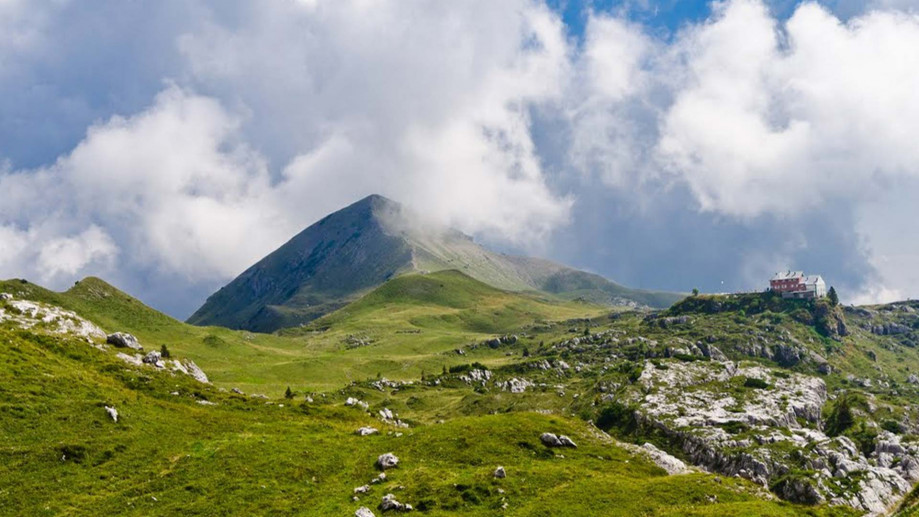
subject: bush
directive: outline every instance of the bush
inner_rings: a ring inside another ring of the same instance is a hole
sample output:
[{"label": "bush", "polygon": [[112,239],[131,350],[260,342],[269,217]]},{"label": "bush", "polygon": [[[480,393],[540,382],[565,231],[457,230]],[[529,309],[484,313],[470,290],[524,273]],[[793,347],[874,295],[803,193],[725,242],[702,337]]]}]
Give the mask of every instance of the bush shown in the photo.
[{"label": "bush", "polygon": [[635,408],[621,404],[622,403],[614,402],[600,411],[596,423],[597,427],[605,431],[609,431],[614,428],[625,434],[633,432],[638,428],[638,423],[635,417]]},{"label": "bush", "polygon": [[748,388],[759,389],[765,389],[769,388],[769,384],[765,381],[760,379],[751,377],[747,377],[744,382],[743,386]]},{"label": "bush", "polygon": [[886,420],[881,423],[881,428],[887,431],[895,434],[899,434],[903,432],[903,428],[899,422],[892,420]]},{"label": "bush", "polygon": [[163,359],[164,358],[170,358],[171,354],[169,350],[165,344],[164,343],[161,347],[160,353]]},{"label": "bush", "polygon": [[826,421],[826,434],[831,437],[835,437],[840,435],[850,429],[855,424],[855,418],[852,412],[850,397],[847,395],[840,398],[828,417]]}]

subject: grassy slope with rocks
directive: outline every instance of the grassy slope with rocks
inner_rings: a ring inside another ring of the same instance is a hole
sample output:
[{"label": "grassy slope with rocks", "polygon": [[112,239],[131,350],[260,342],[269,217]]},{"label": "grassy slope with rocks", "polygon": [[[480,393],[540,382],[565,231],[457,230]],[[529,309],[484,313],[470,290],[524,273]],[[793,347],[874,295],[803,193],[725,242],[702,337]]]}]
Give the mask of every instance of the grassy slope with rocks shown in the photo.
[{"label": "grassy slope with rocks", "polygon": [[[328,409],[329,424],[343,417],[351,429],[364,422],[389,430],[375,415],[387,407],[411,427],[391,429],[414,437],[411,443],[435,462],[435,449],[460,456],[473,443],[468,437],[507,451],[526,449],[531,456],[570,460],[569,450],[550,453],[538,444],[538,431],[553,430],[623,453],[600,434],[579,423],[590,419],[623,441],[639,444],[649,441],[685,460],[693,459],[672,436],[642,425],[633,418],[641,396],[665,393],[729,393],[739,409],[796,375],[818,378],[828,386],[829,398],[817,420],[796,422],[795,429],[724,422],[718,426],[740,440],[773,433],[792,434],[826,430],[844,393],[851,397],[851,425],[837,431],[867,449],[877,442],[879,431],[891,429],[911,448],[917,420],[912,404],[919,394],[908,378],[919,365],[919,354],[911,347],[913,307],[833,308],[831,318],[844,318],[847,336],[822,333],[816,305],[779,303],[764,297],[698,297],[661,314],[641,310],[610,312],[584,303],[561,303],[547,295],[522,295],[496,290],[455,271],[395,278],[360,301],[302,328],[266,335],[184,325],[147,308],[99,280],[87,279],[66,293],[54,293],[19,281],[0,283],[0,290],[69,307],[109,330],[133,331],[150,349],[166,342],[170,349],[194,359],[219,385],[279,396],[288,384],[297,396],[282,409],[261,401],[244,409],[264,426],[267,415],[286,415],[304,404],[318,419]],[[647,499],[628,511],[646,514],[848,514],[846,507],[806,507],[766,501],[761,488],[736,477],[721,477],[729,492],[708,493],[713,477],[697,474],[659,478],[660,488],[638,488],[651,480],[643,477],[625,486],[583,464],[568,467],[559,506],[548,506],[538,495],[556,484],[535,487],[527,503],[515,496],[508,513],[552,514],[552,508],[576,508],[607,500],[611,506],[626,504],[602,486],[612,484],[627,490],[651,490]],[[721,363],[710,356],[712,347],[742,368],[766,368],[765,386],[743,377],[701,382],[681,390],[661,390],[641,379],[648,372],[681,372],[686,364],[707,368]],[[459,497],[473,514],[493,513],[496,493],[463,481],[452,481],[464,489],[440,484],[432,507],[447,509]],[[790,472],[769,478],[766,484],[777,492],[814,472],[793,466]],[[855,473],[850,484],[840,484],[837,504],[846,505],[862,475]],[[418,471],[417,483],[461,469],[450,459],[441,471]],[[368,402],[371,416],[355,408],[340,409],[348,396]],[[794,449],[780,443],[770,449],[783,461],[794,456]],[[485,463],[473,466],[480,483],[492,483]],[[506,430],[529,437],[526,445],[507,441]],[[208,396],[243,402],[252,399],[218,392]],[[526,381],[522,394],[510,392],[509,382]],[[434,447],[437,440],[455,440],[457,449]],[[489,371],[486,381],[475,380],[473,371]],[[492,456],[512,472],[513,460]],[[505,333],[518,339],[488,343]],[[419,504],[421,491],[403,501]],[[481,453],[478,449],[467,461],[476,464]],[[611,465],[600,462],[596,468],[605,473]],[[203,409],[228,410],[229,403]],[[302,402],[309,393],[315,404]],[[717,311],[705,306],[718,302]]]},{"label": "grassy slope with rocks", "polygon": [[[375,507],[384,493],[392,493],[426,515],[771,515],[825,515],[829,510],[763,500],[758,489],[746,481],[699,474],[669,476],[641,456],[624,450],[582,421],[571,416],[520,411],[489,415],[466,397],[488,398],[445,375],[439,385],[392,384],[382,390],[365,383],[314,397],[272,400],[228,392],[185,376],[119,361],[114,350],[102,350],[81,339],[47,333],[40,328],[25,331],[6,321],[0,329],[0,515],[111,514],[148,515],[199,514],[351,515],[358,506]],[[101,325],[119,324],[125,331],[152,333],[167,322],[140,308],[103,318],[95,301],[78,301],[84,289],[99,294],[104,285],[91,281],[70,295],[71,307],[87,302],[87,316]],[[392,404],[412,426],[394,429],[359,408],[343,406],[346,392],[367,398],[373,411]],[[352,502],[352,490],[377,476],[374,460],[382,452],[394,452],[401,460],[398,468],[388,471],[387,480]],[[577,449],[553,450],[540,444],[539,434],[546,431],[567,434],[579,444]],[[28,292],[63,301],[67,296],[4,283],[0,291]],[[458,408],[449,414],[418,402],[455,399]],[[355,428],[373,424],[384,432],[364,437],[355,435]],[[491,474],[497,465],[505,466],[507,479],[495,479]],[[424,423],[431,411],[443,416],[443,423]],[[117,423],[110,418],[104,407],[115,407],[120,414]],[[123,323],[137,317],[138,329]],[[207,365],[207,356],[194,357]]]}]

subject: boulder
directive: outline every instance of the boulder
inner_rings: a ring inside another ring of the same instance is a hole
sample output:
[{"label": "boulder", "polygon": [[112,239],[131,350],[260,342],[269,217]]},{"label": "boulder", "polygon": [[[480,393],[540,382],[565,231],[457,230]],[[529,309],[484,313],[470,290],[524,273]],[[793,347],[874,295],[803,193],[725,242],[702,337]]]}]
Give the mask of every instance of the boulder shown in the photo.
[{"label": "boulder", "polygon": [[569,447],[576,448],[577,446],[571,439],[564,435],[556,435],[552,433],[543,433],[540,438],[541,442],[548,447]]},{"label": "boulder", "polygon": [[399,461],[398,457],[391,453],[386,453],[379,456],[376,463],[379,468],[383,470],[393,468],[397,466]]},{"label": "boulder", "polygon": [[369,485],[363,485],[353,489],[353,493],[356,494],[364,494],[368,493],[371,489]]},{"label": "boulder", "polygon": [[106,406],[105,405],[105,409],[109,416],[111,417],[114,422],[118,422],[118,415],[119,417],[118,411],[114,407]]},{"label": "boulder", "polygon": [[191,377],[200,382],[205,384],[209,384],[209,380],[207,376],[200,367],[199,367],[192,361],[188,359],[184,359],[181,364],[183,364],[187,372]]},{"label": "boulder", "polygon": [[495,478],[502,479],[506,477],[506,472],[503,466],[499,466],[495,469],[494,474],[493,474]]},{"label": "boulder", "polygon": [[378,433],[378,429],[372,427],[366,426],[357,429],[356,434],[360,436],[366,436]]},{"label": "boulder", "polygon": [[11,294],[7,293],[0,293],[0,301],[10,301],[14,298]]},{"label": "boulder", "polygon": [[151,351],[143,357],[142,362],[159,368],[165,368],[165,363],[162,358],[161,353],[157,351]]},{"label": "boulder", "polygon": [[112,333],[105,338],[107,343],[119,348],[128,348],[141,351],[143,350],[143,348],[135,337],[131,334],[119,332]]}]

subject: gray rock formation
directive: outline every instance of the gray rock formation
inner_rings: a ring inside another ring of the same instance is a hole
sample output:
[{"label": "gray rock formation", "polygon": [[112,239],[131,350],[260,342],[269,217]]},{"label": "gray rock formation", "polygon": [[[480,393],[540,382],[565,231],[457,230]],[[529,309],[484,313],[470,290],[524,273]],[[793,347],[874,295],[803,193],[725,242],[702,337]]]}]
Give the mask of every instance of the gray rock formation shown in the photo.
[{"label": "gray rock formation", "polygon": [[360,436],[366,436],[379,433],[378,429],[368,426],[364,426],[356,430],[356,434]]},{"label": "gray rock formation", "polygon": [[506,472],[504,467],[502,466],[498,466],[495,470],[493,474],[494,477],[497,478],[502,479],[506,477]]}]

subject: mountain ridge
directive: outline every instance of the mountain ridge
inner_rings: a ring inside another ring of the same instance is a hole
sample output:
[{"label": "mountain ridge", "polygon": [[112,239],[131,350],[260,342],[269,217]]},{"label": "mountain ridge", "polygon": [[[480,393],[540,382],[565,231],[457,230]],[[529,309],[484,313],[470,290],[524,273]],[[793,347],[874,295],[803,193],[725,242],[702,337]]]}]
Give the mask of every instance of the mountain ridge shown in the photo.
[{"label": "mountain ridge", "polygon": [[215,325],[261,332],[268,332],[305,323],[345,306],[391,278],[411,272],[421,273],[455,269],[496,288],[511,291],[542,291],[567,299],[583,298],[587,301],[609,305],[632,304],[659,308],[668,306],[680,298],[681,294],[629,289],[601,277],[546,260],[495,253],[479,245],[470,237],[454,229],[426,223],[423,218],[398,203],[379,195],[371,195],[323,218],[308,227],[213,294],[187,321],[197,325]]}]

